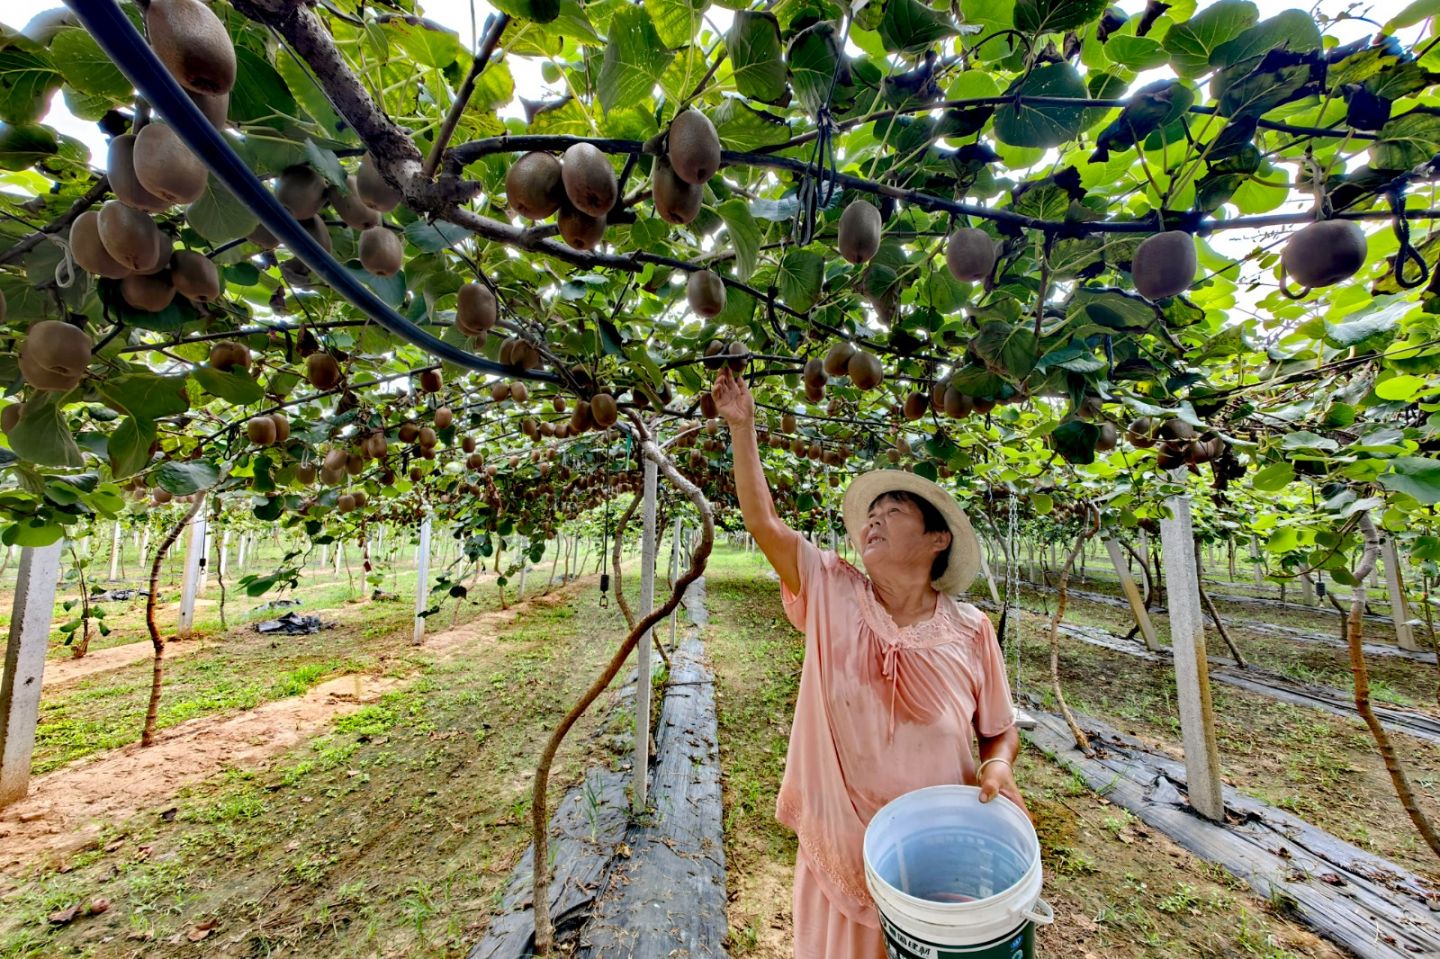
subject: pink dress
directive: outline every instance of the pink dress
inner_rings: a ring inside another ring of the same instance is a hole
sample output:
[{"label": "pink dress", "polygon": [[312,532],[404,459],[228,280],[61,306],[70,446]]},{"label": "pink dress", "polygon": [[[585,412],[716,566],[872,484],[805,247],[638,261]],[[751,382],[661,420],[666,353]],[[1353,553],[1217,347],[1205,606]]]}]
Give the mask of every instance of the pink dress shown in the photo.
[{"label": "pink dress", "polygon": [[875,597],[868,577],[831,551],[822,551],[797,534],[800,591],[795,594],[782,584],[783,604],[789,620],[806,634],[806,650],[784,776],[777,800],[777,819],[797,833],[798,847],[794,891],[794,953],[797,959],[880,959],[885,955],[877,912],[865,884],[862,851],[864,828],[882,806],[904,793],[931,785],[976,783],[972,735],[996,736],[1016,721],[1003,660],[990,620],[975,608],[941,595],[932,619],[899,628]]}]

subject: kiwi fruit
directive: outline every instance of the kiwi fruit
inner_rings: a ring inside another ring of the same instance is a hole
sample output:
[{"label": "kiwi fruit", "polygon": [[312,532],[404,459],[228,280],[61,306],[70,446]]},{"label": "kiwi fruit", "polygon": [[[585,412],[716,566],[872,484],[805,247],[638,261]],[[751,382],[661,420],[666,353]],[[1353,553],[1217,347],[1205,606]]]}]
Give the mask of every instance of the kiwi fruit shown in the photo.
[{"label": "kiwi fruit", "polygon": [[279,245],[279,240],[262,224],[257,224],[255,228],[247,235],[246,239],[264,250],[275,250]]},{"label": "kiwi fruit", "polygon": [[1189,459],[1189,444],[1171,443],[1165,443],[1157,453],[1157,464],[1161,469],[1170,470],[1184,465]]},{"label": "kiwi fruit", "polygon": [[804,365],[802,372],[802,380],[807,388],[814,387],[823,388],[828,380],[828,376],[825,372],[822,361],[811,357]]},{"label": "kiwi fruit", "polygon": [[147,191],[171,204],[186,204],[196,201],[204,194],[208,180],[208,170],[195,154],[184,144],[168,123],[153,121],[144,126],[135,137],[132,156],[135,176]]},{"label": "kiwi fruit", "polygon": [[595,425],[601,429],[607,429],[615,424],[618,418],[618,409],[615,398],[607,393],[597,393],[590,399],[590,412]]},{"label": "kiwi fruit", "polygon": [[1186,421],[1176,418],[1172,418],[1164,421],[1156,430],[1155,435],[1158,439],[1166,441],[1186,441],[1193,440],[1196,435],[1195,428]]},{"label": "kiwi fruit", "polygon": [[510,397],[510,391],[508,383],[500,380],[490,384],[489,388],[492,402],[499,403],[504,401]]},{"label": "kiwi fruit", "polygon": [[996,262],[996,250],[994,240],[982,229],[970,227],[956,229],[948,240],[946,254],[947,265],[953,277],[961,282],[978,282],[988,278]]},{"label": "kiwi fruit", "polygon": [[573,248],[582,251],[588,251],[597,247],[603,238],[606,224],[605,216],[593,217],[567,204],[562,204],[557,219],[558,230],[565,242]]},{"label": "kiwi fruit", "polygon": [[1156,442],[1154,435],[1154,420],[1149,417],[1139,417],[1130,423],[1126,431],[1126,438],[1133,447],[1145,449],[1152,448]]},{"label": "kiwi fruit", "polygon": [[1337,220],[1327,220],[1309,224],[1290,237],[1280,256],[1284,273],[1305,288],[1317,288],[1331,285],[1354,275],[1364,266],[1367,252],[1366,239],[1362,229],[1354,222]]},{"label": "kiwi fruit", "polygon": [[219,299],[224,291],[217,268],[211,259],[195,251],[181,250],[173,254],[170,265],[170,275],[176,291],[190,300],[199,303],[208,303]]},{"label": "kiwi fruit", "polygon": [[368,495],[362,490],[356,490],[350,494],[353,498],[355,508],[364,508],[368,503]]},{"label": "kiwi fruit", "polygon": [[1195,277],[1198,263],[1193,239],[1189,233],[1181,230],[1172,230],[1150,236],[1141,243],[1133,255],[1131,266],[1132,279],[1136,290],[1147,299],[1154,300],[1177,295],[1188,289]]},{"label": "kiwi fruit", "polygon": [[224,93],[211,95],[187,91],[190,98],[214,128],[223,131],[228,123],[228,115],[230,100],[230,93]]},{"label": "kiwi fruit", "polygon": [[441,373],[438,369],[426,369],[421,372],[419,376],[419,386],[421,391],[425,393],[436,393],[443,387],[443,379]]},{"label": "kiwi fruit", "polygon": [[212,345],[209,355],[208,362],[211,367],[222,372],[239,372],[243,374],[248,374],[251,361],[250,349],[234,341],[224,340]]},{"label": "kiwi fruit", "polygon": [[592,144],[583,142],[572,145],[565,152],[562,164],[562,183],[570,204],[577,210],[591,217],[602,218],[613,208],[618,196],[618,185],[614,170],[608,158]]},{"label": "kiwi fruit", "polygon": [[712,393],[707,391],[700,394],[698,400],[699,408],[701,415],[707,419],[715,418],[718,414],[718,407]]},{"label": "kiwi fruit", "polygon": [[143,312],[157,313],[169,306],[174,299],[176,290],[167,272],[162,271],[154,274],[133,274],[124,278],[120,282],[121,296],[130,307]]},{"label": "kiwi fruit", "polygon": [[1076,415],[1083,420],[1092,421],[1100,417],[1103,412],[1103,401],[1099,396],[1092,394],[1083,395],[1080,403],[1076,409]]},{"label": "kiwi fruit", "polygon": [[997,404],[995,398],[985,397],[973,397],[973,401],[975,412],[984,415],[989,414]]},{"label": "kiwi fruit", "polygon": [[512,164],[506,175],[506,193],[510,207],[519,214],[532,220],[541,220],[555,213],[559,208],[564,193],[561,162],[551,154],[537,151],[525,154]]},{"label": "kiwi fruit", "polygon": [[[383,460],[388,451],[388,443],[383,432],[377,431],[362,439],[361,448],[364,453],[375,460]],[[418,428],[413,424],[406,424],[413,430],[414,434],[418,435]],[[408,441],[413,441],[415,435],[411,435]],[[406,431],[402,428],[402,436]]]},{"label": "kiwi fruit", "polygon": [[453,422],[454,415],[452,410],[448,407],[439,407],[434,412],[432,419],[435,429],[444,429],[449,427]]},{"label": "kiwi fruit", "polygon": [[1108,452],[1116,448],[1118,440],[1118,431],[1114,423],[1106,422],[1100,425],[1095,449],[1100,452]]},{"label": "kiwi fruit", "polygon": [[869,390],[878,387],[883,381],[883,369],[878,357],[865,351],[857,351],[847,364],[847,372],[853,384],[861,390]]},{"label": "kiwi fruit", "polygon": [[703,201],[704,187],[681,179],[664,157],[656,157],[652,179],[652,196],[656,213],[666,222],[678,225],[686,225],[693,221],[700,211]]},{"label": "kiwi fruit", "polygon": [[357,452],[351,451],[346,454],[345,472],[349,475],[356,476],[363,472],[365,465],[365,457]]},{"label": "kiwi fruit", "polygon": [[673,120],[667,138],[667,154],[670,165],[681,179],[690,184],[702,185],[717,172],[721,161],[721,144],[715,128],[709,118],[697,110],[691,109],[683,111]]},{"label": "kiwi fruit", "polygon": [[124,134],[111,139],[108,151],[107,174],[111,190],[119,201],[134,209],[148,213],[159,212],[169,207],[169,202],[145,189],[135,175],[134,158],[135,135]]},{"label": "kiwi fruit", "polygon": [[131,271],[109,254],[100,239],[99,230],[99,214],[92,210],[80,214],[72,224],[69,239],[72,254],[77,264],[89,274],[113,279],[120,279],[129,275]]},{"label": "kiwi fruit", "polygon": [[299,221],[316,215],[324,203],[327,184],[320,174],[308,165],[298,164],[285,168],[279,175],[274,192],[276,199]]},{"label": "kiwi fruit", "polygon": [[332,354],[316,352],[306,357],[306,377],[311,386],[319,390],[327,391],[338,386],[342,378],[342,373],[339,363]]},{"label": "kiwi fruit", "polygon": [[830,348],[825,357],[823,363],[824,372],[829,376],[835,377],[846,375],[849,363],[856,351],[854,346],[846,341],[841,341]]},{"label": "kiwi fruit", "polygon": [[277,412],[268,415],[275,425],[276,433],[276,442],[282,443],[289,439],[291,434],[290,423],[287,417],[282,413]]},{"label": "kiwi fruit", "polygon": [[321,483],[327,486],[334,486],[339,484],[344,478],[344,469],[334,470],[327,467],[322,467],[319,473],[319,478]]},{"label": "kiwi fruit", "polygon": [[328,227],[319,214],[299,221],[302,226],[319,244],[327,253],[333,252],[333,243]]},{"label": "kiwi fruit", "polygon": [[459,330],[469,336],[483,335],[493,327],[497,318],[497,302],[492,292],[483,284],[476,282],[463,284],[458,292],[455,324]]},{"label": "kiwi fruit", "polygon": [[91,359],[91,339],[83,330],[66,322],[55,320],[43,320],[30,327],[19,351],[19,366],[21,374],[28,384],[38,390],[63,392],[75,388],[83,378]]},{"label": "kiwi fruit", "polygon": [[237,70],[235,49],[223,23],[207,5],[199,0],[152,0],[145,12],[148,39],[157,56],[180,84],[189,91],[210,95],[229,93],[235,82]]},{"label": "kiwi fruit", "polygon": [[717,340],[713,340],[705,347],[703,363],[707,369],[719,370],[724,364],[726,360],[725,352],[726,348],[724,342]]},{"label": "kiwi fruit", "polygon": [[594,425],[589,402],[585,400],[578,400],[569,422],[570,430],[574,433],[583,433]]},{"label": "kiwi fruit", "polygon": [[853,264],[868,262],[875,254],[879,247],[882,229],[882,222],[879,210],[866,199],[856,199],[848,205],[841,217],[838,230],[837,249],[843,258]]},{"label": "kiwi fruit", "polygon": [[317,468],[312,464],[306,463],[297,467],[294,474],[296,482],[303,486],[308,486],[314,483],[317,475]]},{"label": "kiwi fruit", "polygon": [[361,234],[359,244],[359,256],[362,266],[371,273],[380,277],[389,277],[397,274],[403,265],[403,242],[397,234],[382,226],[375,226],[364,230]]},{"label": "kiwi fruit", "polygon": [[419,430],[419,426],[412,422],[406,422],[399,427],[397,435],[400,441],[406,443],[412,443],[416,440]]},{"label": "kiwi fruit", "polygon": [[739,373],[743,372],[750,353],[749,348],[739,341],[732,341],[727,348],[728,358],[727,362],[732,372]]},{"label": "kiwi fruit", "polygon": [[351,173],[347,178],[347,188],[343,192],[332,184],[326,187],[326,199],[347,226],[357,230],[365,230],[381,224],[381,215],[362,201],[359,197],[356,176]]},{"label": "kiwi fruit", "polygon": [[973,399],[968,395],[961,392],[952,386],[946,386],[943,398],[944,411],[947,416],[954,419],[963,419],[975,411],[975,405]]},{"label": "kiwi fruit", "polygon": [[258,446],[269,446],[277,441],[277,431],[275,423],[269,416],[255,416],[248,420],[246,426],[247,435],[251,443]]},{"label": "kiwi fruit", "polygon": [[930,402],[928,396],[922,392],[915,392],[906,397],[903,409],[903,415],[906,420],[913,422],[922,419],[929,408]]},{"label": "kiwi fruit", "polygon": [[156,238],[158,229],[150,215],[132,208],[117,200],[109,200],[100,208],[97,224],[99,239],[110,256],[129,272],[149,272],[153,270],[158,253]]},{"label": "kiwi fruit", "polygon": [[726,303],[726,290],[723,282],[717,274],[709,270],[691,272],[687,282],[687,300],[693,312],[704,318],[713,318],[724,310]]},{"label": "kiwi fruit", "polygon": [[174,501],[174,495],[168,491],[157,487],[152,494],[152,500],[158,505],[164,505]]},{"label": "kiwi fruit", "polygon": [[353,511],[356,507],[355,497],[351,494],[347,493],[340,495],[337,499],[336,507],[339,512],[346,513]]},{"label": "kiwi fruit", "polygon": [[325,456],[322,463],[324,469],[332,473],[338,473],[343,471],[348,460],[348,453],[342,448],[335,448],[328,451]]},{"label": "kiwi fruit", "polygon": [[524,403],[528,401],[529,397],[528,388],[525,383],[517,380],[513,381],[509,384],[509,393],[512,400],[516,403]]},{"label": "kiwi fruit", "polygon": [[794,433],[797,428],[797,421],[795,415],[790,413],[784,413],[781,418],[781,431],[788,434]]},{"label": "kiwi fruit", "polygon": [[360,199],[364,204],[381,213],[390,212],[398,206],[404,196],[386,181],[375,164],[371,154],[367,152],[363,157],[356,174],[356,191]]}]

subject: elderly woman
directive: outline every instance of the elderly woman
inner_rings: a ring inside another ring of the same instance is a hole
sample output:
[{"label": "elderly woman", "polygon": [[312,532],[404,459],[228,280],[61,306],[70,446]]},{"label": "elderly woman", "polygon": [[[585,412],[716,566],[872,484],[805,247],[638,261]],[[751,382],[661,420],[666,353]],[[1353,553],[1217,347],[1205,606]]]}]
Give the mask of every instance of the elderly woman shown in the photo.
[{"label": "elderly woman", "polygon": [[[931,482],[902,471],[873,471],[853,480],[843,500],[847,535],[866,566],[863,574],[832,551],[821,551],[779,519],[759,458],[752,397],[747,386],[725,369],[718,376],[712,395],[731,432],[737,493],[746,528],[780,577],[784,609],[792,623],[806,633],[806,651],[784,775],[777,801],[777,819],[797,832],[798,848],[793,896],[796,959],[879,959],[885,954],[878,915],[864,880],[862,845],[865,827],[882,805],[912,790],[939,784],[979,784],[982,802],[1000,794],[1025,808],[1011,771],[1020,746],[1003,660],[990,621],[974,607],[952,598],[969,585],[979,565],[979,545],[964,513],[949,494]],[[971,751],[978,738],[979,763]]]}]

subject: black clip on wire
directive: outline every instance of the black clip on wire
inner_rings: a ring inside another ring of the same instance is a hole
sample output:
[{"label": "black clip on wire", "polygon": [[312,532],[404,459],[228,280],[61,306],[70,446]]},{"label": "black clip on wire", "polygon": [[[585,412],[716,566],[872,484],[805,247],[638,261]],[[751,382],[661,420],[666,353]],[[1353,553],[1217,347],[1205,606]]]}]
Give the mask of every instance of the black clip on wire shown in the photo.
[{"label": "black clip on wire", "polygon": [[[1400,245],[1393,262],[1393,271],[1396,283],[1403,289],[1413,289],[1426,283],[1430,277],[1430,269],[1423,257],[1410,241],[1410,225],[1408,219],[1404,214],[1404,194],[1399,191],[1392,191],[1387,197],[1394,215],[1391,226]],[[1420,271],[1418,277],[1406,278],[1405,273],[1407,262],[1416,265]]]}]

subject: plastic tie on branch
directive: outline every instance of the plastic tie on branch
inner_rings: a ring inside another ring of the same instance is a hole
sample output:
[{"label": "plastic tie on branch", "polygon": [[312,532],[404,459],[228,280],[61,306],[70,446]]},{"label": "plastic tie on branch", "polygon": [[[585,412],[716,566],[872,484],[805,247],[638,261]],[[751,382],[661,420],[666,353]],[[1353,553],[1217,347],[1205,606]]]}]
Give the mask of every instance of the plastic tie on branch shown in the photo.
[{"label": "plastic tie on branch", "polygon": [[46,234],[45,238],[61,249],[62,258],[55,268],[54,277],[57,287],[67,289],[72,285],[75,279],[75,262],[70,244],[66,238],[53,234]]},{"label": "plastic tie on branch", "polygon": [[340,295],[383,328],[435,357],[469,370],[549,382],[560,382],[554,374],[517,369],[482,357],[424,331],[384,303],[323,248],[276,199],[214,127],[176,81],[114,0],[65,0],[92,37],[137,90],[168,123],[222,185],[258,218],[263,226]]},{"label": "plastic tie on branch", "polygon": [[[1431,274],[1430,267],[1420,253],[1411,242],[1410,237],[1411,232],[1408,218],[1404,214],[1404,193],[1400,190],[1392,190],[1387,197],[1392,211],[1395,215],[1392,221],[1392,228],[1399,244],[1393,263],[1393,272],[1396,283],[1402,289],[1412,289],[1427,283]],[[1405,272],[1407,263],[1415,265],[1419,271],[1418,276],[1407,278]]]}]

